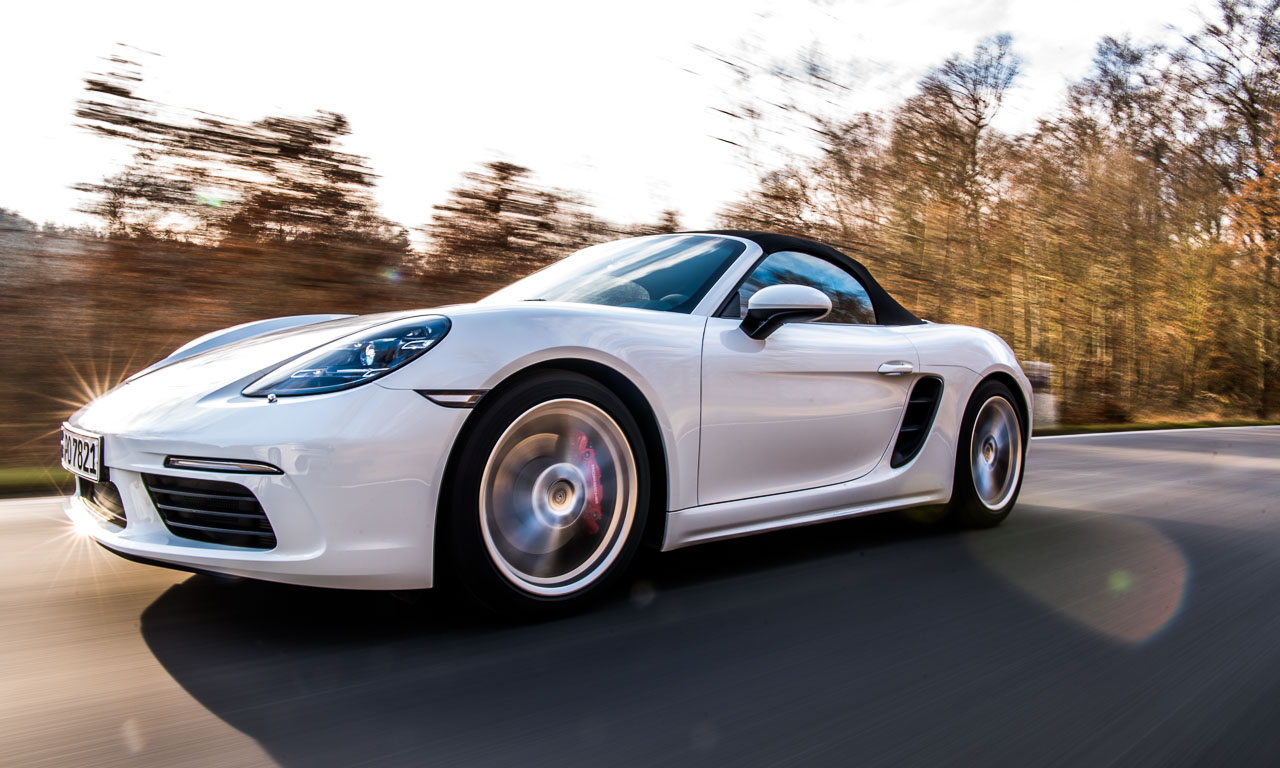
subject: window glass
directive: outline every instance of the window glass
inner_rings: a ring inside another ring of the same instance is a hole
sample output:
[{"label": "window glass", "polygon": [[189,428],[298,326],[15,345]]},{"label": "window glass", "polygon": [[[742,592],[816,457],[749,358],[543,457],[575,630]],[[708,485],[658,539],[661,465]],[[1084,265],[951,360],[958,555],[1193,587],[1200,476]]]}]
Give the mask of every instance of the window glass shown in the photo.
[{"label": "window glass", "polygon": [[860,324],[874,324],[876,320],[870,298],[862,285],[853,275],[837,265],[812,255],[795,252],[779,252],[770,255],[758,265],[739,289],[739,317],[745,317],[749,300],[757,291],[765,287],[781,284],[795,284],[813,287],[821,291],[831,299],[832,311],[818,322],[827,323]]},{"label": "window glass", "polygon": [[747,247],[741,240],[707,235],[670,235],[609,242],[582,250],[489,296],[494,301],[529,300],[558,301],[690,313],[714,283]]}]

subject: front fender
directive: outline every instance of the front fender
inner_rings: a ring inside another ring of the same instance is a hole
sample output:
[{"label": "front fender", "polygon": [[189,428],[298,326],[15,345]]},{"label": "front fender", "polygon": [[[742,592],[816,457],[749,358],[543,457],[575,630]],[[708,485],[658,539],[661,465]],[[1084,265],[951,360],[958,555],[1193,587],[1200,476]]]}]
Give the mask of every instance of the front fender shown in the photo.
[{"label": "front fender", "polygon": [[477,391],[492,389],[507,378],[534,365],[562,359],[583,360],[605,365],[627,378],[646,399],[654,413],[668,461],[668,503],[673,510],[697,504],[702,332],[707,318],[699,316],[583,305],[531,303],[513,306],[457,308],[444,312],[453,323],[449,334],[426,355],[374,383],[392,389]]},{"label": "front fender", "polygon": [[269,333],[354,316],[347,314],[315,314],[310,315],[286,316],[250,322],[211,332],[196,338],[179,347],[167,357],[140,371],[131,378],[137,377],[209,350],[229,344]]}]

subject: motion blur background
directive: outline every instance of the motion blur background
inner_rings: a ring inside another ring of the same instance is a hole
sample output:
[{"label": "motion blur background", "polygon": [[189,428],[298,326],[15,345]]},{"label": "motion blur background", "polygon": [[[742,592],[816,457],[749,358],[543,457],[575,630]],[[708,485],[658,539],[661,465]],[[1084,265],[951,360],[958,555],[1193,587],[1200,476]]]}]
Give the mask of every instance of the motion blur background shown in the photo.
[{"label": "motion blur background", "polygon": [[24,7],[7,11],[0,196],[0,473],[56,479],[57,426],[77,406],[196,335],[252,319],[317,312],[370,312],[471,300],[588,244],[623,236],[713,227],[765,229],[824,240],[857,257],[909,308],[932,321],[977,324],[1001,334],[1023,360],[1047,361],[1065,423],[1273,416],[1280,405],[1280,305],[1276,293],[1280,240],[1280,24],[1276,0],[1170,3],[851,2],[470,5],[466,8],[304,5]]}]

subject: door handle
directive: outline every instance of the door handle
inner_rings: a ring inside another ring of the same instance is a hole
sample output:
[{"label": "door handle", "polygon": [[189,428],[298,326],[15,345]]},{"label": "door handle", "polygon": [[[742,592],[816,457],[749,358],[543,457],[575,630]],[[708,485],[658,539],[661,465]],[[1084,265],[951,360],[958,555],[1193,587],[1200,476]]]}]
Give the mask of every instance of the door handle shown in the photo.
[{"label": "door handle", "polygon": [[902,361],[890,361],[881,364],[877,370],[878,373],[884,375],[899,375],[912,373],[914,369],[910,362]]}]

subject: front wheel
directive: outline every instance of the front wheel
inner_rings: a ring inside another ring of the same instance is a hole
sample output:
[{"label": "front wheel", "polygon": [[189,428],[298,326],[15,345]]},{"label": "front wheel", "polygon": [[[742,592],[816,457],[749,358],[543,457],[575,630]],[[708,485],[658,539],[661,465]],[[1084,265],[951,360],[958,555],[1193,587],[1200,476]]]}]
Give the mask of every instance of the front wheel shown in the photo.
[{"label": "front wheel", "polygon": [[451,556],[447,565],[465,588],[489,608],[508,616],[545,615],[579,607],[608,589],[626,567],[640,539],[648,503],[649,470],[639,428],[624,402],[591,378],[567,372],[547,372],[517,383],[484,408],[461,450],[452,489],[446,540]]},{"label": "front wheel", "polygon": [[1018,410],[1012,392],[1002,383],[990,380],[981,384],[972,395],[964,413],[958,442],[952,498],[948,506],[947,517],[959,525],[979,528],[994,527],[1005,519],[1016,503],[1023,479],[1025,454],[1024,435]]}]

